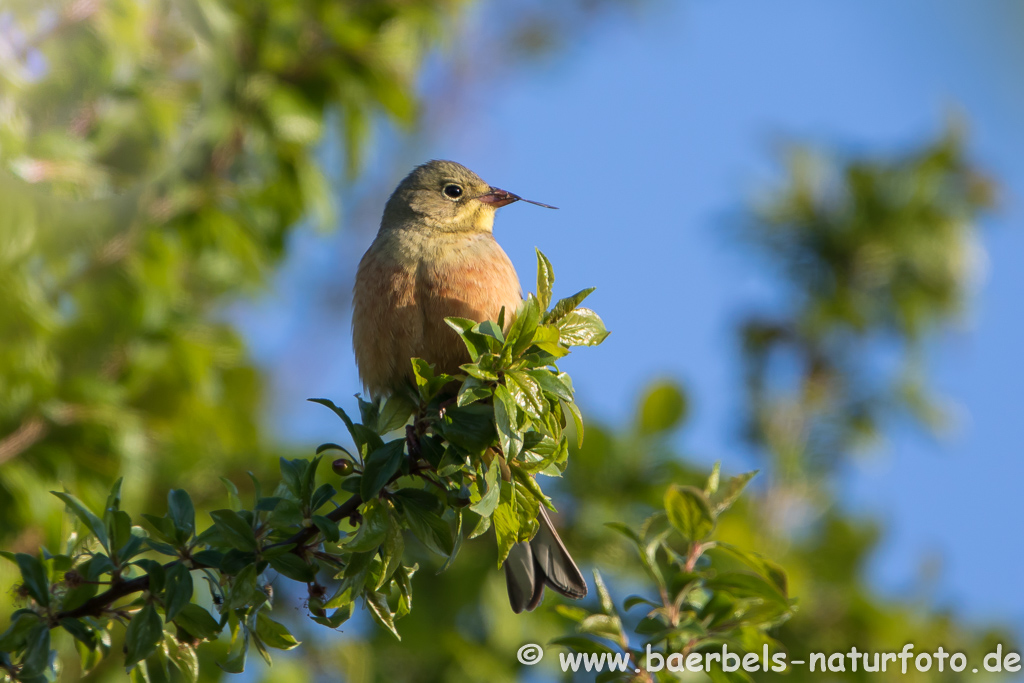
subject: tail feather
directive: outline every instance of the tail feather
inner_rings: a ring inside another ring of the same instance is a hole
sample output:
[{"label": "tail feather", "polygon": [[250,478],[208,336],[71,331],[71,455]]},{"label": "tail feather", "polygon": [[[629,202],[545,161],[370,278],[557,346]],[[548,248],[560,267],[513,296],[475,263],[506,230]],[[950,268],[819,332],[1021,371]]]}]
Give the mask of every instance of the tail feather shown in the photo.
[{"label": "tail feather", "polygon": [[528,543],[517,543],[511,550],[504,566],[510,603],[515,613],[533,610],[541,601],[545,585],[559,593],[573,599],[585,597],[588,589],[584,578],[559,537],[545,509],[541,506],[539,518],[540,527],[534,538]]}]

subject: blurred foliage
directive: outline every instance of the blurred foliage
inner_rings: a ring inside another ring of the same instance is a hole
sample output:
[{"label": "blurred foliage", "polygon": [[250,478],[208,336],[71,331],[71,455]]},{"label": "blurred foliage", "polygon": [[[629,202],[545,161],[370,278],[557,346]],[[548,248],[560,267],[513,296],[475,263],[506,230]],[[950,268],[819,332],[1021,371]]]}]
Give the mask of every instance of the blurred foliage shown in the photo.
[{"label": "blurred foliage", "polygon": [[[976,217],[993,204],[994,186],[968,163],[959,134],[952,130],[935,143],[892,160],[829,160],[807,149],[795,149],[790,156],[788,183],[761,203],[746,235],[783,277],[789,295],[783,310],[770,316],[751,316],[741,330],[747,379],[748,435],[754,444],[772,454],[780,476],[795,478],[833,468],[844,458],[877,440],[885,421],[903,412],[939,428],[944,416],[923,385],[922,344],[928,333],[949,324],[963,309],[964,300],[981,257],[976,235]],[[895,350],[898,361],[883,369],[878,364],[878,350]]]},{"label": "blurred foliage", "polygon": [[381,116],[409,125],[417,112],[413,84],[424,55],[452,20],[458,2],[284,2],[85,0],[46,2],[13,0],[0,7],[0,249],[0,540],[23,549],[36,545],[44,527],[52,539],[60,520],[36,493],[64,482],[97,507],[117,474],[128,473],[132,484],[125,492],[134,505],[164,497],[147,493],[155,481],[184,483],[201,499],[215,489],[202,464],[215,463],[225,471],[251,461],[266,445],[258,423],[262,382],[234,329],[216,315],[225,298],[258,289],[282,257],[289,233],[304,216],[331,221],[328,187],[314,154],[328,126],[339,126],[352,169],[366,149],[371,119]]}]

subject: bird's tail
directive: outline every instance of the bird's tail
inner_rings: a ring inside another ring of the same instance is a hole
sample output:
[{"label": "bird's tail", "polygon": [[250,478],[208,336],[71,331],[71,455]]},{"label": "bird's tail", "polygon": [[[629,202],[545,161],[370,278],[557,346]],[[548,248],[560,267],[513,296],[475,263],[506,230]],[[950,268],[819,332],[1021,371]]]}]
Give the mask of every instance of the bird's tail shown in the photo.
[{"label": "bird's tail", "polygon": [[557,533],[545,509],[541,505],[539,517],[540,526],[535,536],[529,543],[521,542],[513,546],[504,564],[508,593],[512,609],[516,613],[533,610],[541,601],[545,584],[559,593],[573,599],[583,598],[587,593],[587,585],[578,567],[569,554]]}]

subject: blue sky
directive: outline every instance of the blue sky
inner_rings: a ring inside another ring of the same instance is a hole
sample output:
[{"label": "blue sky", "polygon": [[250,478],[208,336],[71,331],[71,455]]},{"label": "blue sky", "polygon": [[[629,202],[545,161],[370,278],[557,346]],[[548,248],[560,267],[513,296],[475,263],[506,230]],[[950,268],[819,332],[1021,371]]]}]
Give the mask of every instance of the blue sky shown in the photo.
[{"label": "blue sky", "polygon": [[[496,186],[562,207],[557,213],[518,203],[500,211],[495,232],[529,290],[535,274],[533,247],[540,246],[556,266],[556,296],[596,285],[591,302],[614,333],[600,349],[581,351],[566,362],[587,413],[611,423],[624,422],[643,386],[660,375],[680,379],[692,393],[693,413],[679,443],[701,461],[722,460],[727,471],[751,465],[735,436],[740,384],[732,326],[743,311],[771,302],[777,290],[763,266],[734,245],[727,224],[751,197],[777,179],[779,140],[796,139],[874,153],[895,152],[938,135],[950,113],[960,112],[970,124],[970,154],[1002,182],[1001,210],[983,226],[988,262],[965,320],[930,348],[932,386],[957,406],[958,421],[941,440],[907,429],[894,434],[885,450],[846,469],[839,484],[845,507],[882,520],[888,530],[870,571],[883,594],[922,597],[973,620],[998,619],[1024,629],[1024,584],[1013,579],[1024,562],[1024,547],[1017,540],[1024,512],[1018,483],[1024,479],[1024,381],[1023,232],[1019,229],[1024,181],[1024,48],[1018,39],[1024,13],[1013,0],[972,3],[929,0],[826,3],[796,0],[775,2],[651,2],[639,10],[607,17],[554,59],[475,80],[449,119],[416,147],[413,162],[439,157],[460,160]],[[257,358],[275,373],[273,415],[283,437],[309,441],[336,437],[336,421],[303,398],[324,395],[343,399],[359,390],[343,305],[324,310],[318,299],[348,300],[354,266],[372,238],[383,202],[395,180],[381,164],[376,182],[362,183],[341,198],[356,208],[342,232],[330,237],[303,230],[273,292],[241,317]],[[919,568],[928,557],[942,563],[936,583],[922,594]],[[487,2],[475,10],[468,26],[486,26],[498,8]],[[401,146],[385,134],[378,160]],[[658,344],[642,343],[656,326]]]}]

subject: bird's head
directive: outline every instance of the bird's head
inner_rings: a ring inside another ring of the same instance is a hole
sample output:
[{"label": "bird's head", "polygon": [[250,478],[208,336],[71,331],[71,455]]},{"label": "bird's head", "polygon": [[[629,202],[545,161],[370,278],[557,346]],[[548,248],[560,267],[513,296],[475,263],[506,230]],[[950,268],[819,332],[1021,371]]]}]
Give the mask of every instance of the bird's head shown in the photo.
[{"label": "bird's head", "polygon": [[527,200],[506,191],[492,187],[472,171],[456,162],[441,160],[433,160],[417,167],[401,182],[387,202],[382,225],[407,225],[410,218],[424,227],[450,232],[492,232],[495,209],[520,200],[550,208],[554,207]]}]

